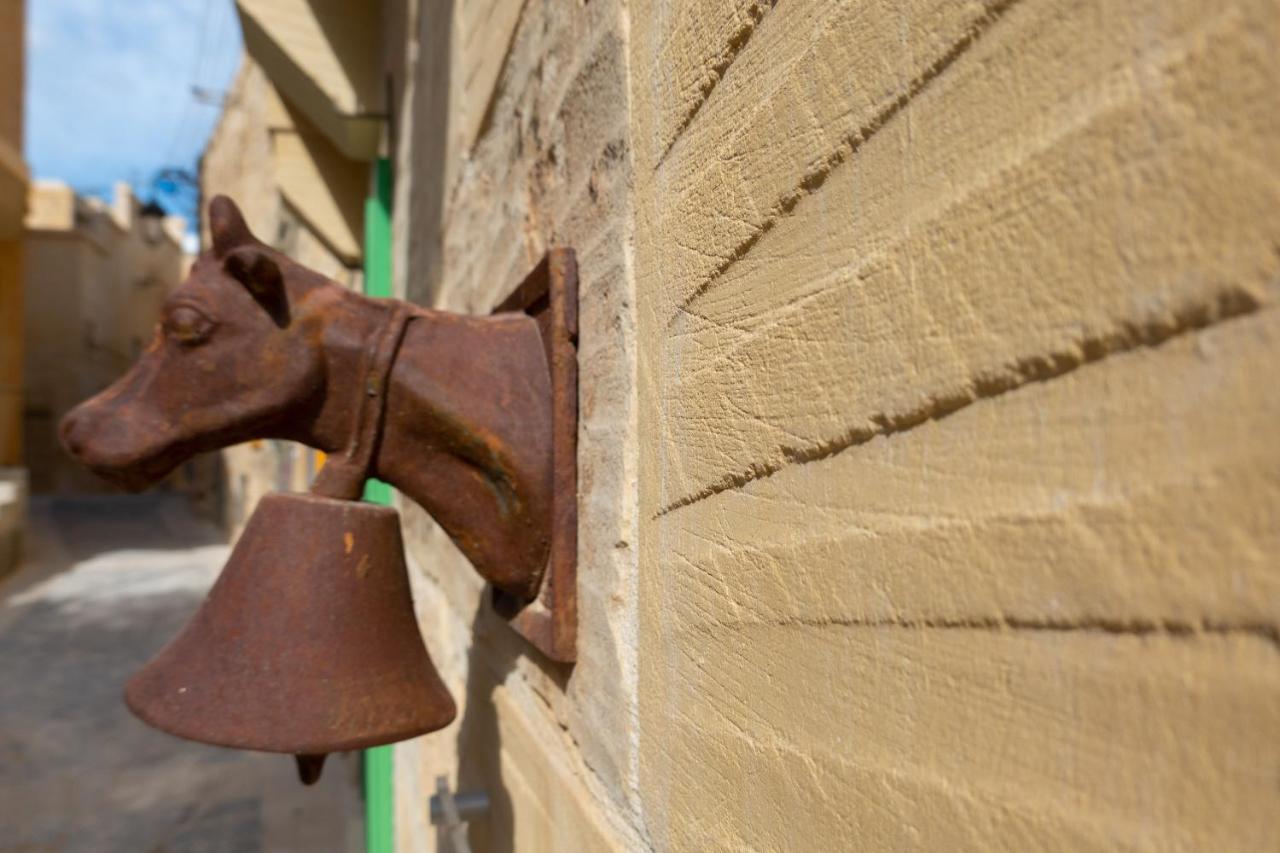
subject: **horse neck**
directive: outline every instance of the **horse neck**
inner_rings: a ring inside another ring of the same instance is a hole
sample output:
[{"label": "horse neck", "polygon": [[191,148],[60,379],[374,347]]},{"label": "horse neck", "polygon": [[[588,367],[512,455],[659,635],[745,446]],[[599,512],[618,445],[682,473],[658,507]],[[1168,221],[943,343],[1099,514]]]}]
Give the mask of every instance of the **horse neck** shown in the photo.
[{"label": "horse neck", "polygon": [[333,286],[324,289],[310,298],[317,299],[308,312],[311,328],[319,329],[318,333],[310,332],[324,364],[324,382],[316,398],[303,435],[298,439],[329,454],[342,453],[350,447],[358,425],[354,414],[366,392],[368,362],[370,342],[377,340],[390,315],[390,304],[371,300]]},{"label": "horse neck", "polygon": [[537,324],[529,317],[517,314],[475,317],[415,309],[390,376],[383,433],[375,465],[376,476],[391,483],[431,514],[483,575],[501,587],[507,574],[545,561],[551,502],[551,401],[549,373]]}]

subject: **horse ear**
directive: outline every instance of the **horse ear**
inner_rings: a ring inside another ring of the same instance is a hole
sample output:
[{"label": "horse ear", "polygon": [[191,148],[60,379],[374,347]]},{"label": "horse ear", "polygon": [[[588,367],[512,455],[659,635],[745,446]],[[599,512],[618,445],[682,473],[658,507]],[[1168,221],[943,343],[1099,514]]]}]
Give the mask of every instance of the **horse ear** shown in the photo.
[{"label": "horse ear", "polygon": [[219,257],[226,257],[237,247],[257,242],[247,225],[241,212],[235,203],[225,195],[218,195],[213,198],[209,205],[209,214],[210,230],[215,254]]},{"label": "horse ear", "polygon": [[230,253],[222,263],[227,273],[240,282],[280,328],[287,327],[291,319],[285,283],[279,265],[266,252],[254,249],[241,249]]}]

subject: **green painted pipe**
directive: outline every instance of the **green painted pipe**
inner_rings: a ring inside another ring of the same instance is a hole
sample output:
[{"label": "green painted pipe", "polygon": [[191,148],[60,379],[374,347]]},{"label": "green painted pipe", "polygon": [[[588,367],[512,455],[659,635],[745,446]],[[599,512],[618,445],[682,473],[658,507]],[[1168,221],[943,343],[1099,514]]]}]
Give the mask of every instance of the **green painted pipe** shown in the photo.
[{"label": "green painted pipe", "polygon": [[[365,295],[386,298],[391,296],[391,267],[392,245],[391,217],[392,199],[392,169],[389,159],[379,158],[375,165],[373,194],[365,204]],[[393,853],[395,845],[394,826],[394,776],[393,747],[389,745],[365,750],[363,757],[367,853]],[[364,500],[388,506],[393,498],[390,485],[371,478],[365,485]]]}]

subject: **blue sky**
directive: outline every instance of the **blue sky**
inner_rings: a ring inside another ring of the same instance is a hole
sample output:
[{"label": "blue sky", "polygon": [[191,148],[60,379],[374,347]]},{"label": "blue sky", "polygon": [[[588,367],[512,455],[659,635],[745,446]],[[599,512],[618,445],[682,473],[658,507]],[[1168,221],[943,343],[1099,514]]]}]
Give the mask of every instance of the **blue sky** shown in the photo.
[{"label": "blue sky", "polygon": [[[229,85],[239,63],[241,32],[230,0],[27,0],[26,158],[35,177],[62,179],[84,193],[108,194],[114,180],[130,181],[144,200],[153,197],[152,178],[159,168],[178,167],[193,170],[218,114],[218,106],[198,104],[190,91],[193,85],[222,94]],[[160,193],[157,199],[169,209],[195,220],[192,197]]]}]

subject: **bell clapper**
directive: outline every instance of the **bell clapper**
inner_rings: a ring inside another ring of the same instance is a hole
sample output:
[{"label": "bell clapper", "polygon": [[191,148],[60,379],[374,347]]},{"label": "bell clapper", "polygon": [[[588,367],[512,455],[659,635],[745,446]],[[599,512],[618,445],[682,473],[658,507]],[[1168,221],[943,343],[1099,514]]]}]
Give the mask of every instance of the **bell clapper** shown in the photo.
[{"label": "bell clapper", "polygon": [[294,756],[296,761],[300,781],[305,785],[313,785],[318,781],[321,775],[324,763],[327,757],[327,752],[318,754],[298,754]]}]

